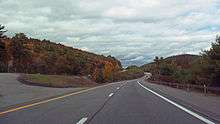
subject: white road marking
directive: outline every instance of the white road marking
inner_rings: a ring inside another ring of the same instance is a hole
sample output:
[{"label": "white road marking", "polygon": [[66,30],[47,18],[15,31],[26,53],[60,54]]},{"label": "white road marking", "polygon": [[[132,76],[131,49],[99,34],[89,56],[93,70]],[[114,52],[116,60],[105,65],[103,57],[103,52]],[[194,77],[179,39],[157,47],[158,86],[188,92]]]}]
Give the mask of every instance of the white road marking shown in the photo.
[{"label": "white road marking", "polygon": [[119,88],[121,87],[117,87],[117,90],[121,89]]},{"label": "white road marking", "polygon": [[79,121],[75,124],[84,124],[87,120],[89,118],[85,117],[83,118]]},{"label": "white road marking", "polygon": [[109,96],[110,97],[115,93],[110,93]]},{"label": "white road marking", "polygon": [[215,124],[215,123],[209,120],[204,117],[201,116],[196,113],[192,112],[194,111],[189,110],[182,106],[174,102],[159,94],[144,86],[140,83],[137,81],[138,84],[142,87],[150,92],[166,101],[171,104],[175,106],[189,114],[193,116],[206,123],[207,124]]}]

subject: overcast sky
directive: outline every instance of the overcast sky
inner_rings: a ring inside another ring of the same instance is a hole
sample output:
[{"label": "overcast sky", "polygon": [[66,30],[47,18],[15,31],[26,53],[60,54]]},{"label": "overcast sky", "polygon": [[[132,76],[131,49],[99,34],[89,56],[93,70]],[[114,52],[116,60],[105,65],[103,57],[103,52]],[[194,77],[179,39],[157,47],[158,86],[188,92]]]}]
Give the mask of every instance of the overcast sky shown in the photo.
[{"label": "overcast sky", "polygon": [[47,39],[67,45],[75,47],[92,52],[105,55],[111,55],[121,60],[123,65],[125,66],[133,64],[141,65],[151,61],[156,55],[166,57],[167,56],[185,53],[199,54],[202,49],[208,49],[211,43],[220,30],[220,0],[0,0],[0,23],[6,26],[8,31],[8,35],[13,36],[15,32],[23,32],[34,38]]}]

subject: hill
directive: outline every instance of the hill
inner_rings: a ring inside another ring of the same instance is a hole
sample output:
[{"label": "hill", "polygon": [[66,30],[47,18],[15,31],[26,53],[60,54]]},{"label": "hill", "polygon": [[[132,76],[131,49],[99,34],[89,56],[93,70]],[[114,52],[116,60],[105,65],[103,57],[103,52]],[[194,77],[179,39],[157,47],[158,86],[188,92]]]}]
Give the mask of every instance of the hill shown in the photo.
[{"label": "hill", "polygon": [[0,45],[0,59],[1,57],[0,66],[0,72],[8,72],[25,73],[29,73],[33,74],[36,73],[47,74],[70,75],[78,75],[87,76],[97,82],[107,82],[112,81],[112,77],[113,73],[120,71],[122,69],[120,61],[119,61],[113,57],[109,56],[108,57],[101,55],[96,55],[96,54],[84,51],[52,42],[48,40],[41,40],[32,38],[28,38],[25,34],[19,33],[11,38],[7,37],[1,38]]},{"label": "hill", "polygon": [[[191,67],[193,63],[194,64],[199,58],[200,60],[201,56],[189,54],[182,54],[180,55],[170,56],[170,57],[159,59],[158,60],[159,63],[169,64],[177,66],[177,67],[186,69]],[[156,62],[153,62],[143,65],[140,67],[142,70],[150,72],[154,70],[151,70],[155,68],[157,63]]]},{"label": "hill", "polygon": [[199,75],[201,75],[201,72],[200,67],[197,66],[201,63],[202,57],[197,55],[185,54],[181,54],[183,55],[179,55],[171,56],[166,58],[160,57],[155,57],[154,62],[147,64],[144,65],[140,67],[143,71],[152,73],[153,75],[151,79],[152,80],[163,81],[167,82],[180,83],[202,84],[203,82],[199,81]]},{"label": "hill", "polygon": [[140,67],[143,71],[147,71],[152,73],[153,75],[151,79],[150,80],[162,81],[169,82],[187,84],[193,84],[200,85],[205,86],[203,85],[209,86],[220,87],[219,81],[220,79],[220,49],[220,36],[216,36],[216,41],[211,44],[211,48],[209,50],[203,51],[202,52],[200,56],[187,54],[173,56],[163,59],[163,57],[159,58],[160,57],[155,57],[154,62],[147,64],[144,65]]},{"label": "hill", "polygon": [[197,55],[187,54],[180,54],[182,55],[177,55],[165,58],[164,61],[167,63],[171,63],[169,64],[173,63],[177,65],[178,66],[180,66],[184,68],[188,68],[191,67],[191,66],[193,63],[194,62],[201,57]]}]

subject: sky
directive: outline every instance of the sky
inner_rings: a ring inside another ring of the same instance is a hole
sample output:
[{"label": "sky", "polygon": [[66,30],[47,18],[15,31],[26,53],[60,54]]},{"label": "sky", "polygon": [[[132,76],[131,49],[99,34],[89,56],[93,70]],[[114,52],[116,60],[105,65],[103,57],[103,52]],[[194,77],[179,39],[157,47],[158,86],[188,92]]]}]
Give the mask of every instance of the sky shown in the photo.
[{"label": "sky", "polygon": [[155,56],[161,56],[165,57],[180,54],[199,54],[202,50],[209,49],[216,36],[220,31],[220,0],[0,0],[0,23],[6,26],[8,31],[7,35],[12,36],[17,32],[22,32],[30,37],[42,39],[46,39],[69,46],[104,55],[111,55],[120,60],[125,67],[129,65],[142,65],[152,61]]}]

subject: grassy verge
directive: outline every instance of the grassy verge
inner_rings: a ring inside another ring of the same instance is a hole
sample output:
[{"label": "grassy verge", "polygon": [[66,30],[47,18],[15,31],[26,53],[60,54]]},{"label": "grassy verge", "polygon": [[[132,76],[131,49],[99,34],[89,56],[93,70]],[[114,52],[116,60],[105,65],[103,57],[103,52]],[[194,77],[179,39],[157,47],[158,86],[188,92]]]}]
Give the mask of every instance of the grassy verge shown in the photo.
[{"label": "grassy verge", "polygon": [[19,80],[24,83],[26,84],[33,85],[41,86],[52,87],[57,87],[61,88],[70,87],[86,87],[95,86],[96,84],[95,82],[91,81],[91,80],[84,77],[75,76],[57,75],[51,75],[33,74],[24,74],[20,76]]}]

